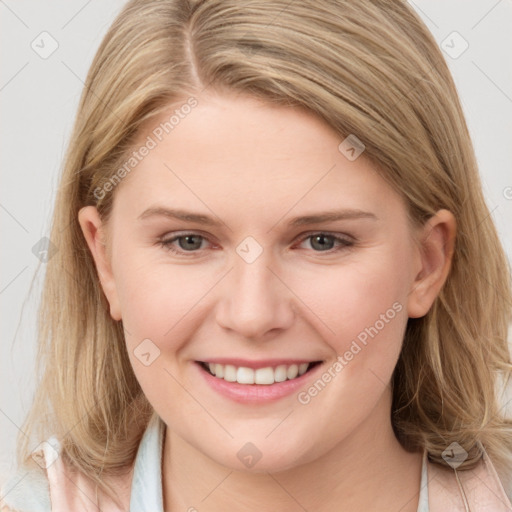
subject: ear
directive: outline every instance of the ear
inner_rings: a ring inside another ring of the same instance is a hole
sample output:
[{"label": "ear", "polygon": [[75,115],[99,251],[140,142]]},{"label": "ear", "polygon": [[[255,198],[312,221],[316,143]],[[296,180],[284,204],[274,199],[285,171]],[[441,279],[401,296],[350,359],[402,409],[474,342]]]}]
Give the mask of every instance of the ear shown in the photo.
[{"label": "ear", "polygon": [[426,315],[443,286],[448,276],[451,266],[455,244],[456,228],[456,222],[452,213],[447,210],[443,209],[430,218],[421,229],[418,236],[418,263],[419,269],[412,284],[408,299],[407,311],[410,318],[418,318]]},{"label": "ear", "polygon": [[110,314],[113,319],[118,321],[121,320],[121,313],[117,291],[106,246],[106,230],[101,219],[97,208],[93,206],[89,206],[79,209],[78,218],[83,233],[94,260],[102,288],[110,305]]}]

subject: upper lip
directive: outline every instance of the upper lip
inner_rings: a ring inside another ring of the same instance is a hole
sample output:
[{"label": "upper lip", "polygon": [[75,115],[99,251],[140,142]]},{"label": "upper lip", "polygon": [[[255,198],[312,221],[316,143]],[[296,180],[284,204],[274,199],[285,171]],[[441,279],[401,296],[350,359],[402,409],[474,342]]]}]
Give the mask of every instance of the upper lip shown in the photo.
[{"label": "upper lip", "polygon": [[308,363],[320,362],[320,360],[310,359],[292,359],[288,358],[259,360],[250,360],[238,358],[208,358],[198,362],[227,365],[232,365],[236,367],[245,367],[255,369],[270,367],[274,368],[281,365],[289,366],[294,364],[298,365]]}]

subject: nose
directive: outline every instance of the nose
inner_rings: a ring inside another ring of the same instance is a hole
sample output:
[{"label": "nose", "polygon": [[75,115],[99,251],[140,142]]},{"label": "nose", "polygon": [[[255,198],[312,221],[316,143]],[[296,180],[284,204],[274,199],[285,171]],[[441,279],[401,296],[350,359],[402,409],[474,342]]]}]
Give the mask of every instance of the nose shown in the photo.
[{"label": "nose", "polygon": [[245,339],[256,340],[264,338],[271,332],[275,334],[288,328],[292,325],[294,318],[293,294],[279,276],[279,272],[275,270],[270,257],[267,257],[267,252],[263,251],[259,258],[249,263],[236,256],[233,268],[223,281],[219,291],[221,295],[217,305],[216,316],[217,323],[223,328],[235,332]]}]

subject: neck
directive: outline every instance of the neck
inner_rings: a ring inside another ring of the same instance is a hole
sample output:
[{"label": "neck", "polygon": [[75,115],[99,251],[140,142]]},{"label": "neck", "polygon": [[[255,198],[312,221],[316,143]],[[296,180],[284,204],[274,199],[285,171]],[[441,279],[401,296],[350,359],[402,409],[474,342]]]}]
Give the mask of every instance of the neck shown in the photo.
[{"label": "neck", "polygon": [[249,512],[267,510],[286,512],[293,510],[313,510],[320,512],[336,510],[353,511],[363,510],[367,512],[387,510],[399,510],[403,512],[417,512],[421,475],[421,452],[411,453],[404,450],[394,435],[390,420],[390,400],[382,400],[373,412],[349,437],[342,440],[326,453],[311,462],[297,466],[285,471],[256,473],[235,470],[219,464],[202,453],[167,428],[164,445],[163,466],[163,480],[164,510],[170,512],[204,510],[219,512],[231,509],[234,503],[243,504],[243,510]]}]

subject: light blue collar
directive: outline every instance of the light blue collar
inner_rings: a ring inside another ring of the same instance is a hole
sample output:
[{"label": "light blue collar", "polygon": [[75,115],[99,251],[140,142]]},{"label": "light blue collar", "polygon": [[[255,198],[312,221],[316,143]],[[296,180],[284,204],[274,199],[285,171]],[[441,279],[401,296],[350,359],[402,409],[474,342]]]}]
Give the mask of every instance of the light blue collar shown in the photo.
[{"label": "light blue collar", "polygon": [[422,471],[421,476],[419,501],[418,505],[417,512],[429,512],[428,491],[428,486],[427,463],[427,451],[424,449],[423,456]]},{"label": "light blue collar", "polygon": [[130,512],[163,512],[162,476],[161,467],[162,459],[163,441],[165,429],[165,424],[156,413],[153,415],[143,436],[140,443],[135,461],[130,501]]}]

